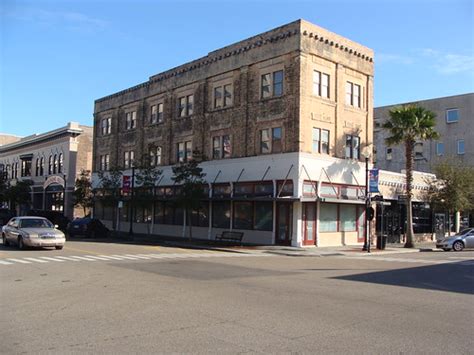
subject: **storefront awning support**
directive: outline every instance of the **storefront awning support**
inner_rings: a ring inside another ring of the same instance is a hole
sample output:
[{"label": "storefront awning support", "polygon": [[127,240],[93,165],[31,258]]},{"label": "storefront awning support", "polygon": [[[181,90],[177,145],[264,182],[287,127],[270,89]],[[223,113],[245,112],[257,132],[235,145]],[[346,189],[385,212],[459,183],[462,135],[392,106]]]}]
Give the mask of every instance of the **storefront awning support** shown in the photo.
[{"label": "storefront awning support", "polygon": [[280,188],[276,197],[279,198],[282,191],[288,179],[290,173],[294,165],[292,164],[289,169],[286,175],[282,185]]},{"label": "storefront awning support", "polygon": [[[311,182],[313,181],[310,176],[305,166],[303,164],[302,167],[304,170],[308,178]],[[313,184],[311,184],[312,189],[316,191],[314,191],[315,193],[316,195],[317,193],[316,189],[315,189]],[[319,186],[318,189],[319,191]]]},{"label": "storefront awning support", "polygon": [[215,177],[215,178],[212,184],[215,184],[218,178],[221,173],[221,170],[219,170]]},{"label": "storefront awning support", "polygon": [[264,180],[267,174],[270,169],[270,166],[268,166],[261,180],[261,181],[265,181]]},{"label": "storefront awning support", "polygon": [[[322,171],[326,176],[329,183],[333,189],[336,195],[337,195],[337,190],[331,180],[325,168],[322,168]],[[320,197],[319,195],[321,190],[322,180],[320,177],[318,184],[318,198]]]}]

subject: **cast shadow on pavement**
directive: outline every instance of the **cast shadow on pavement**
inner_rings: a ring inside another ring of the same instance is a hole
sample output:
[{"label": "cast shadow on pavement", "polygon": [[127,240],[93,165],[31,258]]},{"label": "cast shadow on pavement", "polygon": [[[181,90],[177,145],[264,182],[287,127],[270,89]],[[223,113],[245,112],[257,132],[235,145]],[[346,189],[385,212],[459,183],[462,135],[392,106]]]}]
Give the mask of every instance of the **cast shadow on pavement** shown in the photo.
[{"label": "cast shadow on pavement", "polygon": [[334,277],[331,279],[371,283],[385,285],[399,286],[433,290],[459,293],[466,294],[474,294],[473,270],[472,261],[464,261],[460,262],[433,265],[402,269],[390,270],[368,273]]}]

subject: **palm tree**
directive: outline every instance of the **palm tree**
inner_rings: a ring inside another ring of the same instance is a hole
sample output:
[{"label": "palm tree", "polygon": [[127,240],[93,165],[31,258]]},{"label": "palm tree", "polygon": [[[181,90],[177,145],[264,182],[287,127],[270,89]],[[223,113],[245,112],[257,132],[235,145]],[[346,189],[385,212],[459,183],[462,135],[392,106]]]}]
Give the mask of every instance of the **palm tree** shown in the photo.
[{"label": "palm tree", "polygon": [[436,139],[440,136],[434,129],[436,122],[435,120],[436,114],[420,106],[410,104],[393,108],[389,112],[390,118],[383,124],[383,128],[389,132],[390,136],[385,139],[386,144],[390,146],[404,143],[405,147],[406,167],[406,186],[407,208],[407,227],[405,248],[414,248],[413,237],[414,237],[412,215],[412,193],[414,150],[415,142],[421,140]]}]

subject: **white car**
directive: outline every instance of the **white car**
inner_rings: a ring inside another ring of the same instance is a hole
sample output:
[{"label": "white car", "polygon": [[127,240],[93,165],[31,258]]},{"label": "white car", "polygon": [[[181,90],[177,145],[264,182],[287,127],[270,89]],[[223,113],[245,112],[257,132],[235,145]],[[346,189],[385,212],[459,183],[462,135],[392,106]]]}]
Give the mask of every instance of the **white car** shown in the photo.
[{"label": "white car", "polygon": [[19,249],[24,249],[27,247],[54,247],[57,249],[62,249],[65,243],[65,234],[59,230],[47,219],[42,217],[28,216],[22,217],[13,217],[6,225],[2,227],[2,238],[4,246],[8,246],[12,243],[17,245]]}]

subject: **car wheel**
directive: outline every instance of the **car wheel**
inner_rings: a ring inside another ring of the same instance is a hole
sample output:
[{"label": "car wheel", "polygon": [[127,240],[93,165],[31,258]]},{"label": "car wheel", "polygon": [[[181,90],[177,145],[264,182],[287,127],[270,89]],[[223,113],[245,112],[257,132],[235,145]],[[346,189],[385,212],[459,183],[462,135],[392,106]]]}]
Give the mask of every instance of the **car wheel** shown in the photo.
[{"label": "car wheel", "polygon": [[7,236],[3,233],[2,232],[2,237],[3,245],[5,246],[9,246],[10,244],[6,237]]},{"label": "car wheel", "polygon": [[19,236],[18,241],[18,248],[22,250],[25,249],[25,245],[21,236],[20,238]]},{"label": "car wheel", "polygon": [[453,246],[453,250],[456,251],[462,251],[464,249],[464,245],[463,242],[459,241],[455,241],[457,242],[454,242]]},{"label": "car wheel", "polygon": [[56,250],[60,250],[63,249],[63,246],[55,246]]},{"label": "car wheel", "polygon": [[448,248],[443,248],[444,251],[449,251],[452,249]]}]

